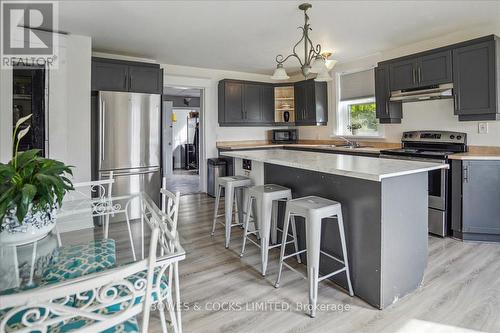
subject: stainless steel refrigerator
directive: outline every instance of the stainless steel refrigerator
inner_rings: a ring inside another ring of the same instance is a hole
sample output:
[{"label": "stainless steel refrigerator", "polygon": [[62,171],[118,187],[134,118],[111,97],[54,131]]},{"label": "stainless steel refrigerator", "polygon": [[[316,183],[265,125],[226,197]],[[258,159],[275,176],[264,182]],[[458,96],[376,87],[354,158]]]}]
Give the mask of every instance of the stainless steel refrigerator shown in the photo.
[{"label": "stainless steel refrigerator", "polygon": [[[115,182],[112,188],[113,195],[122,195],[144,191],[157,203],[159,203],[159,192],[161,185],[161,113],[160,109],[161,101],[161,96],[157,94],[149,94],[101,91],[98,93],[97,110],[97,138],[95,147],[98,179],[107,179],[111,170],[114,174]],[[130,212],[130,218],[134,219],[140,217],[139,205],[132,205]]]}]

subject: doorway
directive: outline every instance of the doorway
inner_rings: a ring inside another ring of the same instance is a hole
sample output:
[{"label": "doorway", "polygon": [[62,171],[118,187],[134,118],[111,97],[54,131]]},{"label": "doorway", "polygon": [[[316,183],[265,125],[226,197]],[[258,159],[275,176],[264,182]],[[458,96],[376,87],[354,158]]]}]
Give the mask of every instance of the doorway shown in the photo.
[{"label": "doorway", "polygon": [[164,141],[163,144],[164,184],[167,189],[173,192],[179,191],[182,195],[196,193],[200,193],[200,158],[201,154],[200,137],[200,120],[201,104],[203,89],[176,86],[170,87],[164,87],[163,102],[164,117],[163,126]]}]

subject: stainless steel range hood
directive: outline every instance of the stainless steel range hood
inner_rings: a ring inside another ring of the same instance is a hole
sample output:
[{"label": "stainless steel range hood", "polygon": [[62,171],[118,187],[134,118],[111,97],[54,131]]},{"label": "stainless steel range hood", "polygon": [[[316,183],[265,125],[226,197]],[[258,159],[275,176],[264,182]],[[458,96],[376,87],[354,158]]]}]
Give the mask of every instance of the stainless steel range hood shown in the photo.
[{"label": "stainless steel range hood", "polygon": [[411,89],[391,91],[390,102],[396,102],[400,101],[403,102],[413,102],[445,98],[451,98],[453,95],[453,83],[447,83],[447,84]]}]

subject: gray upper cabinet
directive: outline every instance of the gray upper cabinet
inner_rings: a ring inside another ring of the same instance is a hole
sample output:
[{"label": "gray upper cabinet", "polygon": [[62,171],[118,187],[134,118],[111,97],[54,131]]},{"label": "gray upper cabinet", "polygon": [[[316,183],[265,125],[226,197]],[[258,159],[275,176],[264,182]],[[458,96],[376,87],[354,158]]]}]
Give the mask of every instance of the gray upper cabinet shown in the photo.
[{"label": "gray upper cabinet", "polygon": [[162,72],[157,67],[135,66],[129,66],[129,91],[143,93],[162,93]]},{"label": "gray upper cabinet", "polygon": [[376,116],[379,120],[380,123],[401,123],[402,115],[402,102],[389,102],[390,95],[389,78],[389,65],[385,65],[381,65],[375,68],[374,72],[375,78],[375,92],[376,112]]},{"label": "gray upper cabinet", "polygon": [[97,61],[93,59],[92,61],[91,80],[92,91],[128,91],[128,66],[120,63],[114,63],[107,61]]},{"label": "gray upper cabinet", "polygon": [[110,59],[92,57],[91,89],[94,91],[117,91],[162,94],[163,78],[163,72],[158,64],[141,63]]},{"label": "gray upper cabinet", "polygon": [[262,121],[267,124],[273,124],[275,120],[274,117],[274,110],[275,106],[274,99],[274,85],[265,85],[261,87],[262,91],[261,90],[262,96],[261,104],[262,112]]},{"label": "gray upper cabinet", "polygon": [[395,62],[390,64],[390,90],[401,90],[452,82],[452,61],[451,50],[438,52],[412,58]]},{"label": "gray upper cabinet", "polygon": [[460,120],[495,120],[500,119],[498,107],[500,103],[499,80],[500,61],[498,52],[499,48],[498,37],[492,40],[478,43],[457,48],[453,50],[453,77],[455,101],[455,112],[459,117]]},{"label": "gray upper cabinet", "polygon": [[273,85],[264,83],[234,80],[220,80],[218,88],[218,117],[220,126],[258,126],[271,125],[274,121],[274,89]]},{"label": "gray upper cabinet", "polygon": [[313,80],[307,80],[305,81],[301,81],[294,84],[295,110],[295,123],[298,125],[323,125],[327,123],[328,119],[327,85],[326,82],[317,82]]},{"label": "gray upper cabinet", "polygon": [[423,56],[418,61],[416,77],[419,86],[426,86],[453,82],[452,81],[452,52],[448,50],[448,51],[439,52]]},{"label": "gray upper cabinet", "polygon": [[224,90],[224,96],[223,101],[224,111],[223,116],[226,124],[237,124],[244,120],[243,101],[243,84],[236,82],[223,82]]},{"label": "gray upper cabinet", "polygon": [[259,84],[250,83],[246,83],[244,86],[244,103],[243,107],[245,120],[249,123],[259,122],[262,120],[261,97],[261,93],[262,86]]},{"label": "gray upper cabinet", "polygon": [[391,90],[400,90],[413,88],[417,86],[416,75],[417,59],[412,59],[408,60],[400,61],[390,64],[390,86]]},{"label": "gray upper cabinet", "polygon": [[[487,120],[500,120],[500,40],[495,34],[479,38],[395,59],[388,60],[378,63],[375,77],[376,81],[377,115],[381,122],[392,122],[394,118],[391,114],[391,107],[397,105],[385,102],[387,92],[385,86],[388,78],[388,92],[428,87],[446,83],[453,83],[454,111],[460,121]],[[392,113],[396,115],[400,112],[395,108]]]},{"label": "gray upper cabinet", "polygon": [[[218,118],[220,126],[270,126],[275,125],[274,113],[275,113],[274,87],[279,85],[268,83],[225,79],[218,82]],[[327,86],[326,82],[316,82],[313,80],[298,81],[294,85],[295,113],[295,124],[304,126],[315,125],[323,125],[327,123],[328,118]]]}]

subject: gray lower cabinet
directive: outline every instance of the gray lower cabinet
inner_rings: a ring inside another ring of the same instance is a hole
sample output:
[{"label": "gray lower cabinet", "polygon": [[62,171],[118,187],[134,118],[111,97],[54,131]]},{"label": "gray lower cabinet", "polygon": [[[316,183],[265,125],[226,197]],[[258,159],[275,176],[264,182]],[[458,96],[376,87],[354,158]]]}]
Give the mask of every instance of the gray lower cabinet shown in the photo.
[{"label": "gray lower cabinet", "polygon": [[143,63],[93,57],[92,59],[91,88],[92,91],[119,91],[143,93],[161,94],[163,86],[163,71],[158,64]]},{"label": "gray lower cabinet", "polygon": [[500,49],[498,37],[491,40],[461,47],[453,50],[453,77],[455,101],[455,114],[459,116],[459,120],[495,120],[500,119],[500,111],[498,108],[500,104],[500,76]]},{"label": "gray lower cabinet", "polygon": [[454,236],[466,240],[500,241],[500,161],[480,160],[463,160],[465,161],[454,160],[452,163],[452,227]]},{"label": "gray lower cabinet", "polygon": [[401,123],[402,115],[402,102],[390,102],[389,71],[389,65],[380,65],[374,69],[375,81],[375,92],[376,112],[376,116],[379,120],[380,123]]},{"label": "gray lower cabinet", "polygon": [[274,88],[272,84],[256,82],[233,80],[220,80],[218,88],[218,117],[220,126],[258,126],[271,125],[274,121]]}]

